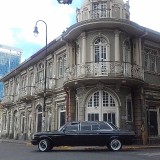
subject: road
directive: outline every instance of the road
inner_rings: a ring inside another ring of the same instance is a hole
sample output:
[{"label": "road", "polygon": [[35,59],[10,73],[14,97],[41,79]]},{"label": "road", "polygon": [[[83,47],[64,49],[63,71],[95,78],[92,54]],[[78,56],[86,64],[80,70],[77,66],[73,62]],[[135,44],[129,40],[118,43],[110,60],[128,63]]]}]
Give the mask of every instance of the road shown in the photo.
[{"label": "road", "polygon": [[76,149],[70,150],[52,150],[51,152],[43,153],[38,151],[36,146],[27,145],[23,144],[9,143],[0,143],[0,160],[115,160],[143,160],[160,160],[160,150],[158,149],[139,149],[135,150],[135,149],[124,150],[117,152],[112,152],[106,149],[107,150],[101,149],[91,149],[89,148],[85,149],[80,149],[74,150]]}]

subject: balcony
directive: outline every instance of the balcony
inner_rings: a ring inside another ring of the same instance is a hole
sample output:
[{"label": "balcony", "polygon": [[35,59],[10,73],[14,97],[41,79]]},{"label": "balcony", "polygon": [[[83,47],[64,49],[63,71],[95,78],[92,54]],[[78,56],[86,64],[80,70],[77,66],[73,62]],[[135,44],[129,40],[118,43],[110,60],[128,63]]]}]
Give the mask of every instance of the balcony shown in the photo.
[{"label": "balcony", "polygon": [[23,101],[25,101],[33,99],[35,95],[34,93],[35,91],[35,87],[33,86],[27,86],[25,87],[20,89],[19,99]]},{"label": "balcony", "polygon": [[8,105],[8,106],[13,104],[14,102],[14,96],[12,95],[5,95],[3,98],[1,103],[4,105]]},{"label": "balcony", "polygon": [[[46,93],[47,95],[51,95],[53,91],[53,90],[55,87],[55,79],[51,78],[47,78],[46,81]],[[44,80],[40,80],[42,81],[36,82],[35,87],[35,94],[39,96],[43,96],[44,94],[43,95],[44,91],[44,88],[45,90],[44,85]]]},{"label": "balcony", "polygon": [[[92,79],[92,81],[97,80],[95,79],[101,80],[105,80],[106,83],[107,81],[107,79],[112,82],[114,82],[110,80],[116,80],[115,83],[117,83],[119,79],[127,80],[136,81],[136,80],[144,82],[144,71],[141,67],[137,65],[133,65],[129,63],[123,62],[108,61],[106,62],[90,63],[75,65],[74,67],[68,68],[67,68],[65,73],[64,80],[65,84],[75,81],[85,81],[88,79]],[[91,81],[88,83],[92,83]]]}]

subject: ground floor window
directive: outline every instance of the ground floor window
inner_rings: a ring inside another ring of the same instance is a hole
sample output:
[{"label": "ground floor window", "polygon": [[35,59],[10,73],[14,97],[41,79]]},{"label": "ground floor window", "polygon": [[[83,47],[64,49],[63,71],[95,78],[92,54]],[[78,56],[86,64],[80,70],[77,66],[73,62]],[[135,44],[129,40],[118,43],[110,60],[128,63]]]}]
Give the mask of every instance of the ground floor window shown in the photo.
[{"label": "ground floor window", "polygon": [[39,105],[37,108],[36,115],[36,127],[37,125],[36,129],[37,127],[37,132],[41,132],[42,130],[42,106]]},{"label": "ground floor window", "polygon": [[88,99],[86,105],[86,116],[85,120],[94,121],[106,121],[111,122],[117,125],[119,125],[118,122],[118,104],[116,98],[110,93],[106,91],[100,90],[91,94]]},{"label": "ground floor window", "polygon": [[149,110],[147,114],[148,116],[147,120],[148,118],[148,135],[152,137],[157,136],[158,136],[158,116],[157,112],[158,114],[157,110]]},{"label": "ground floor window", "polygon": [[66,109],[65,105],[61,105],[59,106],[58,107],[59,112],[58,114],[58,118],[59,124],[58,122],[58,127],[60,127],[65,124],[66,120]]}]

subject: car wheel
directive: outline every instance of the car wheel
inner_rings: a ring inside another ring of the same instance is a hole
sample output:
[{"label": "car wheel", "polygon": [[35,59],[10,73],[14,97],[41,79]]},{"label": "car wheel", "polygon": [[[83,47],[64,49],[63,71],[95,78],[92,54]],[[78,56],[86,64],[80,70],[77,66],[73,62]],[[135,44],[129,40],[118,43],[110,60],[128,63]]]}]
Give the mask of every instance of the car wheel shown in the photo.
[{"label": "car wheel", "polygon": [[114,151],[118,151],[122,148],[122,144],[120,140],[117,138],[112,139],[109,143],[109,145],[107,145],[110,150]]},{"label": "car wheel", "polygon": [[46,152],[52,149],[50,141],[47,139],[44,139],[40,140],[40,141],[38,145],[39,151],[44,152]]}]

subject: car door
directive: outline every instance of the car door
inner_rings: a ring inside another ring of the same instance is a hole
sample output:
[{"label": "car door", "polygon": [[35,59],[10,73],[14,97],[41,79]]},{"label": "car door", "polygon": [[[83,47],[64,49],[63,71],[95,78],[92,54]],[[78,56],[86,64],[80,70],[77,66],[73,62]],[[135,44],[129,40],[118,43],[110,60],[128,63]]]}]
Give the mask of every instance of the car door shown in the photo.
[{"label": "car door", "polygon": [[63,145],[65,145],[72,146],[77,145],[78,141],[78,135],[79,127],[79,123],[77,122],[75,123],[71,123],[66,125],[64,132],[63,143],[62,141]]},{"label": "car door", "polygon": [[94,145],[92,146],[98,145],[99,141],[98,142],[99,136],[99,129],[98,124],[93,122],[94,123],[88,122],[81,122],[80,127],[80,129],[78,133],[78,137],[79,137],[78,141],[79,145],[84,146],[90,146]]}]

